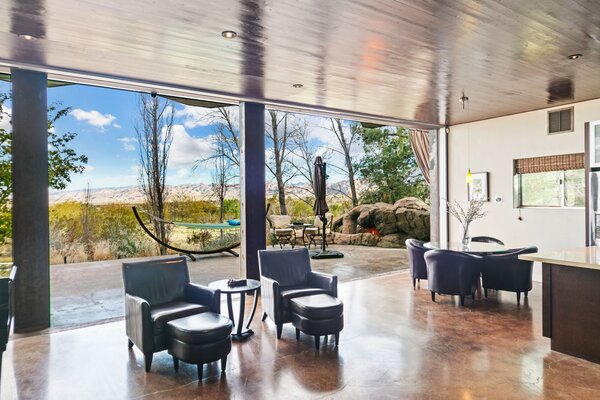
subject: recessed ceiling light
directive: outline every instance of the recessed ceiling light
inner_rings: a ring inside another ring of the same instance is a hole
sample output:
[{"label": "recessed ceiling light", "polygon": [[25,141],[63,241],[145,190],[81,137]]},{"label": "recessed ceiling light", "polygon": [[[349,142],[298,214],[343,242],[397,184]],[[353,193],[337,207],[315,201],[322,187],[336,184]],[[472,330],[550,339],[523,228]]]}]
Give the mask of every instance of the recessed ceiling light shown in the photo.
[{"label": "recessed ceiling light", "polygon": [[30,41],[34,40],[37,38],[33,36],[28,34],[18,34],[18,38],[19,37],[25,40]]},{"label": "recessed ceiling light", "polygon": [[237,33],[235,31],[227,30],[222,32],[222,37],[226,38],[227,39],[232,39],[237,37]]},{"label": "recessed ceiling light", "polygon": [[291,85],[295,88],[302,88],[303,86],[303,84],[298,83]]},{"label": "recessed ceiling light", "polygon": [[582,57],[582,54],[576,53],[577,54],[572,54],[568,56],[568,59],[573,60],[574,60],[578,59]]}]

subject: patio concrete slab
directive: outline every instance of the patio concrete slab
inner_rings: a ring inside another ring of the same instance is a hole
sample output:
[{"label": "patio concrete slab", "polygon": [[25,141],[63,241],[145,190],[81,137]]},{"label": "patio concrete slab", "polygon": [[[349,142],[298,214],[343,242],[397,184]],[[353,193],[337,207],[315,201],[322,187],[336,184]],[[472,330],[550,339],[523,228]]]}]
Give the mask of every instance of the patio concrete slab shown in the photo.
[{"label": "patio concrete slab", "polygon": [[[123,261],[145,260],[149,258],[136,258],[124,260],[114,260],[56,265],[51,266],[51,327],[63,327],[85,325],[123,317],[124,311],[121,265]],[[312,264],[313,270],[337,275],[340,282],[384,274],[408,268],[407,250],[401,249],[385,249],[372,247],[331,245],[331,248],[342,252],[346,257],[339,259],[313,260]],[[199,256],[195,262],[189,261],[189,268],[192,282],[206,285],[215,280],[240,277],[239,258],[224,253],[222,254]]]}]

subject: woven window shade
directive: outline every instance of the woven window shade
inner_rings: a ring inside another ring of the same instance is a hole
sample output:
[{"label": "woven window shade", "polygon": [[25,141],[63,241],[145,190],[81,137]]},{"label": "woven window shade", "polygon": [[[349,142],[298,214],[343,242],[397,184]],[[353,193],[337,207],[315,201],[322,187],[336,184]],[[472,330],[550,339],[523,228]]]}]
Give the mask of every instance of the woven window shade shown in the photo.
[{"label": "woven window shade", "polygon": [[515,173],[520,174],[544,172],[569,170],[580,169],[584,168],[584,153],[575,153],[573,154],[569,154],[527,158],[514,160]]}]

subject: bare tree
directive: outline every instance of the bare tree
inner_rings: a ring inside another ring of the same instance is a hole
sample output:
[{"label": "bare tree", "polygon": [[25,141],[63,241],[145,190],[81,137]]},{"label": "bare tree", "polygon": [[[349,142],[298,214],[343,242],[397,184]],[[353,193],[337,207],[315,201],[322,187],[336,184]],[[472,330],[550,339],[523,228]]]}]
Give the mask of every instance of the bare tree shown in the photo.
[{"label": "bare tree", "polygon": [[[296,175],[302,178],[308,183],[308,187],[300,186],[295,186],[296,189],[301,189],[305,190],[308,196],[314,196],[313,179],[314,161],[317,155],[317,150],[318,146],[311,142],[310,137],[310,130],[308,122],[305,118],[297,118],[296,131],[293,137],[294,147],[290,152],[295,156],[295,160],[291,164],[292,168]],[[329,158],[330,150],[326,150],[321,156],[325,161]],[[312,206],[314,199],[299,198],[303,201]]]},{"label": "bare tree", "polygon": [[224,202],[227,192],[229,186],[229,182],[231,178],[231,167],[232,161],[224,155],[225,151],[224,148],[225,144],[219,137],[217,140],[217,148],[216,152],[219,156],[213,159],[213,164],[211,188],[213,193],[219,201],[220,211],[219,222],[223,223],[224,213]]},{"label": "bare tree", "polygon": [[[169,153],[173,138],[173,117],[172,107],[168,100],[161,100],[154,95],[141,94],[139,104],[139,115],[142,123],[135,128],[139,146],[139,159],[141,167],[139,182],[145,197],[146,204],[151,214],[158,218],[152,220],[154,231],[158,238],[164,242],[168,242],[168,228],[158,219],[165,219],[165,207],[166,189],[165,182]],[[160,245],[160,254],[166,254],[166,248]]]},{"label": "bare tree", "polygon": [[81,217],[82,233],[81,241],[83,245],[87,261],[93,261],[95,254],[94,227],[95,218],[94,217],[94,207],[93,209],[91,190],[89,184],[88,184],[85,191],[84,197],[84,201],[82,205],[82,213]]},{"label": "bare tree", "polygon": [[267,140],[271,142],[273,152],[273,156],[270,160],[266,160],[266,167],[276,179],[280,209],[281,214],[286,215],[287,213],[285,188],[287,181],[291,178],[288,158],[293,146],[293,140],[296,130],[289,113],[273,110],[268,110],[268,119],[266,133]]},{"label": "bare tree", "polygon": [[339,148],[331,148],[331,150],[342,155],[344,159],[345,167],[344,173],[347,174],[349,182],[350,196],[353,207],[358,206],[358,199],[356,191],[354,166],[351,154],[353,144],[360,138],[359,134],[362,128],[360,124],[356,122],[352,122],[348,125],[344,126],[343,120],[331,118],[329,130],[330,130],[335,134],[339,144]]},{"label": "bare tree", "polygon": [[196,167],[211,160],[223,157],[229,160],[232,167],[239,168],[240,164],[240,138],[238,122],[235,117],[235,111],[230,107],[220,107],[215,109],[204,117],[205,120],[215,125],[214,132],[217,145],[217,150],[208,157],[197,161]]},{"label": "bare tree", "polygon": [[237,122],[235,121],[234,110],[230,107],[220,107],[215,110],[212,117],[219,122],[216,129],[216,131],[220,145],[221,143],[219,157],[222,155],[228,159],[232,164],[239,168],[240,164],[240,147],[239,130]]}]

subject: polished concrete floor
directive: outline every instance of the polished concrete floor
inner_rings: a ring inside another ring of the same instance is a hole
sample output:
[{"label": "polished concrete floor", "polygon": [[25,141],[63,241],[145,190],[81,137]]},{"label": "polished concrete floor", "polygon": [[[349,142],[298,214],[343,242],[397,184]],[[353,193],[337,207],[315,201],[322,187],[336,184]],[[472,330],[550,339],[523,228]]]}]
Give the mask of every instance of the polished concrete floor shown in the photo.
[{"label": "polished concrete floor", "polygon": [[[122,260],[103,261],[57,265],[51,265],[51,322],[53,327],[78,326],[118,318],[124,316],[124,306],[122,298],[124,292],[121,269]],[[340,282],[382,274],[408,268],[407,254],[405,249],[385,249],[373,247],[332,245],[331,248],[345,253],[345,258],[335,259],[313,260],[312,265],[314,270],[337,275]],[[188,261],[191,279],[194,283],[207,284],[216,280],[240,277],[240,265],[239,258],[223,253],[221,254],[199,256],[195,262]],[[128,261],[144,260],[141,258]]]},{"label": "polished concrete floor", "polygon": [[281,341],[276,339],[274,324],[256,318],[252,325],[256,334],[245,343],[234,343],[225,375],[220,375],[218,363],[205,367],[203,382],[197,380],[195,366],[182,364],[178,373],[173,370],[171,359],[165,351],[155,355],[152,371],[145,374],[141,352],[127,348],[123,321],[52,333],[12,339],[4,356],[1,390],[4,399],[277,399],[600,399],[600,365],[551,351],[549,340],[541,336],[541,285],[536,283],[526,303],[518,307],[514,294],[501,292],[481,300],[466,300],[466,307],[459,307],[457,298],[439,295],[436,303],[431,302],[425,281],[421,290],[413,291],[407,271],[340,284],[339,295],[345,305],[345,324],[339,348],[335,348],[331,339],[316,352],[311,337],[303,336],[296,342],[293,326],[285,326]]}]

